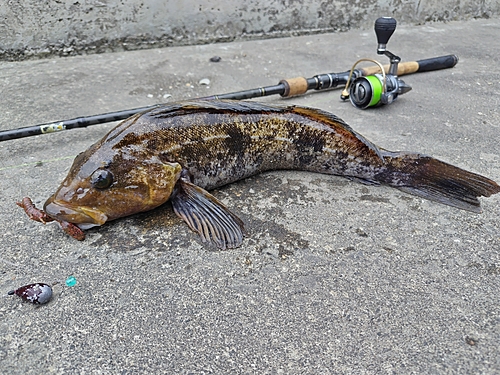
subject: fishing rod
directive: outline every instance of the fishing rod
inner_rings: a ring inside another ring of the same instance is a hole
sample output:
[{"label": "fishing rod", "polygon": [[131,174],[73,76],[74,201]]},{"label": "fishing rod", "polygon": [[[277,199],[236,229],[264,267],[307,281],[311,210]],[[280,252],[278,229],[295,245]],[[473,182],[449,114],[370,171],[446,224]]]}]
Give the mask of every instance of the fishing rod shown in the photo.
[{"label": "fishing rod", "polygon": [[[355,63],[351,70],[339,73],[318,74],[310,78],[298,77],[282,80],[276,85],[262,87],[217,95],[202,97],[197,100],[220,100],[227,99],[238,100],[275,95],[286,97],[301,95],[310,90],[320,91],[334,88],[345,85],[340,98],[344,100],[349,99],[355,107],[363,109],[374,106],[392,103],[398,96],[409,91],[412,88],[397,77],[404,75],[431,71],[455,67],[459,58],[455,55],[447,55],[415,61],[401,63],[399,57],[386,50],[386,45],[396,27],[396,20],[389,17],[381,17],[375,23],[375,30],[378,41],[377,53],[386,55],[390,60],[390,64],[384,66],[374,60],[362,59]],[[0,141],[15,139],[79,128],[110,122],[123,120],[133,115],[161,106],[163,104],[158,104],[149,106],[65,120],[8,130],[0,131]],[[362,61],[373,61],[375,66],[356,69],[357,64]]]},{"label": "fishing rod", "polygon": [[[203,100],[211,100],[228,99],[239,100],[280,94],[283,97],[301,95],[312,89],[319,90],[331,89],[348,83],[350,71],[339,73],[329,73],[316,75],[310,78],[297,77],[280,81],[277,85],[268,86],[199,98]],[[160,106],[160,104],[83,117],[8,130],[0,131],[0,141],[3,141],[72,129],[110,122],[123,120],[138,113]],[[422,60],[400,63],[397,72],[398,76],[415,73],[425,72],[454,67],[458,61],[457,55],[446,55]],[[370,76],[382,72],[379,66],[357,69],[352,71],[351,79]],[[385,65],[383,70],[388,72],[390,65]]]}]

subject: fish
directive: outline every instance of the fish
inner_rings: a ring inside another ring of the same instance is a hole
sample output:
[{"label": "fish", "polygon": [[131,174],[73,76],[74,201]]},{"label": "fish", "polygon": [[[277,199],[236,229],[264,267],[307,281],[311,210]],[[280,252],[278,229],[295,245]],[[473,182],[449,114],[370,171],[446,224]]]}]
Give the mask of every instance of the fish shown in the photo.
[{"label": "fish", "polygon": [[84,230],[120,218],[153,209],[170,200],[174,212],[194,231],[198,233],[202,241],[222,249],[235,248],[242,244],[245,233],[244,222],[209,191],[266,171],[279,170],[296,170],[342,176],[366,184],[391,186],[407,193],[461,209],[477,213],[481,212],[479,197],[487,197],[500,192],[500,186],[492,180],[423,154],[413,152],[391,151],[376,146],[335,115],[319,109],[292,105],[270,104],[247,101],[222,101],[194,100],[168,104],[137,114],[123,121],[102,138],[75,158],[67,176],[56,191],[43,205],[44,213],[58,222],[71,223]]}]

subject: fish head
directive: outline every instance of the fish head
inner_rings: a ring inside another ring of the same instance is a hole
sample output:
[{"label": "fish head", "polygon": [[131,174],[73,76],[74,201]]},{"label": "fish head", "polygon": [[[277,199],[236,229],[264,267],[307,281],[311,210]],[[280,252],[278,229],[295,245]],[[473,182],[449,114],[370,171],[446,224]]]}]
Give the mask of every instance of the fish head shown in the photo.
[{"label": "fish head", "polygon": [[163,162],[158,156],[150,155],[145,151],[138,151],[105,149],[97,144],[76,157],[68,174],[54,195],[49,198],[44,205],[44,210],[48,215],[57,220],[73,223],[83,229],[101,225],[108,221],[155,208],[168,200],[181,173],[182,167],[177,163]]}]

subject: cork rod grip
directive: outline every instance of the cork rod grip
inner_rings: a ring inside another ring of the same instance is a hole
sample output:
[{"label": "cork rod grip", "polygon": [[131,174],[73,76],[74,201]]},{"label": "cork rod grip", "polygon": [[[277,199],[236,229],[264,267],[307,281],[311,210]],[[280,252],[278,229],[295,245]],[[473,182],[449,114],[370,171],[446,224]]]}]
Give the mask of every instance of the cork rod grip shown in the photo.
[{"label": "cork rod grip", "polygon": [[[414,73],[418,71],[419,67],[418,63],[415,61],[411,62],[399,63],[398,68],[398,76]],[[363,76],[366,76],[381,73],[380,67],[376,66],[372,66],[360,69],[363,73]],[[390,65],[383,65],[386,75],[389,71]]]},{"label": "cork rod grip", "polygon": [[300,95],[306,93],[308,89],[307,79],[303,77],[297,77],[294,78],[282,80],[278,83],[284,85],[285,89],[284,93],[280,96],[285,97]]}]

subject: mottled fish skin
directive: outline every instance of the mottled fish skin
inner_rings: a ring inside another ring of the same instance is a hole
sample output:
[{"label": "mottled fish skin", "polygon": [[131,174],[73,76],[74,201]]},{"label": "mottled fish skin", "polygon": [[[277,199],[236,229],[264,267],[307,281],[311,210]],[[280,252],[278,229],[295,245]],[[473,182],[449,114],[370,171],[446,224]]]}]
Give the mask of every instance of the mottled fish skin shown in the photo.
[{"label": "mottled fish skin", "polygon": [[195,102],[169,106],[150,111],[131,121],[130,127],[125,125],[107,137],[107,146],[124,153],[118,158],[138,160],[139,155],[134,150],[151,150],[164,162],[177,162],[190,172],[196,185],[208,190],[219,187],[268,170],[291,169],[359,177],[365,179],[371,179],[384,164],[382,156],[377,147],[369,142],[334,115],[317,110],[292,106],[273,106],[250,102]]},{"label": "mottled fish skin", "polygon": [[[320,110],[290,105],[286,106],[237,101],[193,101],[169,104],[134,116],[124,121],[86,151],[77,156],[69,173],[54,196],[48,199],[44,207],[49,216],[86,227],[157,207],[172,197],[175,211],[197,232],[205,232],[207,241],[218,229],[204,227],[204,208],[197,212],[195,205],[184,211],[191,202],[203,200],[208,204],[206,212],[224,206],[202,189],[210,190],[268,170],[300,170],[345,176],[375,184],[387,184],[423,197],[475,212],[480,210],[477,196],[488,196],[500,191],[500,187],[493,181],[424,155],[381,150],[334,115]],[[235,220],[225,226],[230,233],[235,226],[241,226],[235,216],[220,214],[221,220],[233,216]],[[232,241],[222,238],[220,248],[228,241],[232,247],[238,246],[238,240]],[[108,177],[113,179],[111,185],[103,187]]]}]

